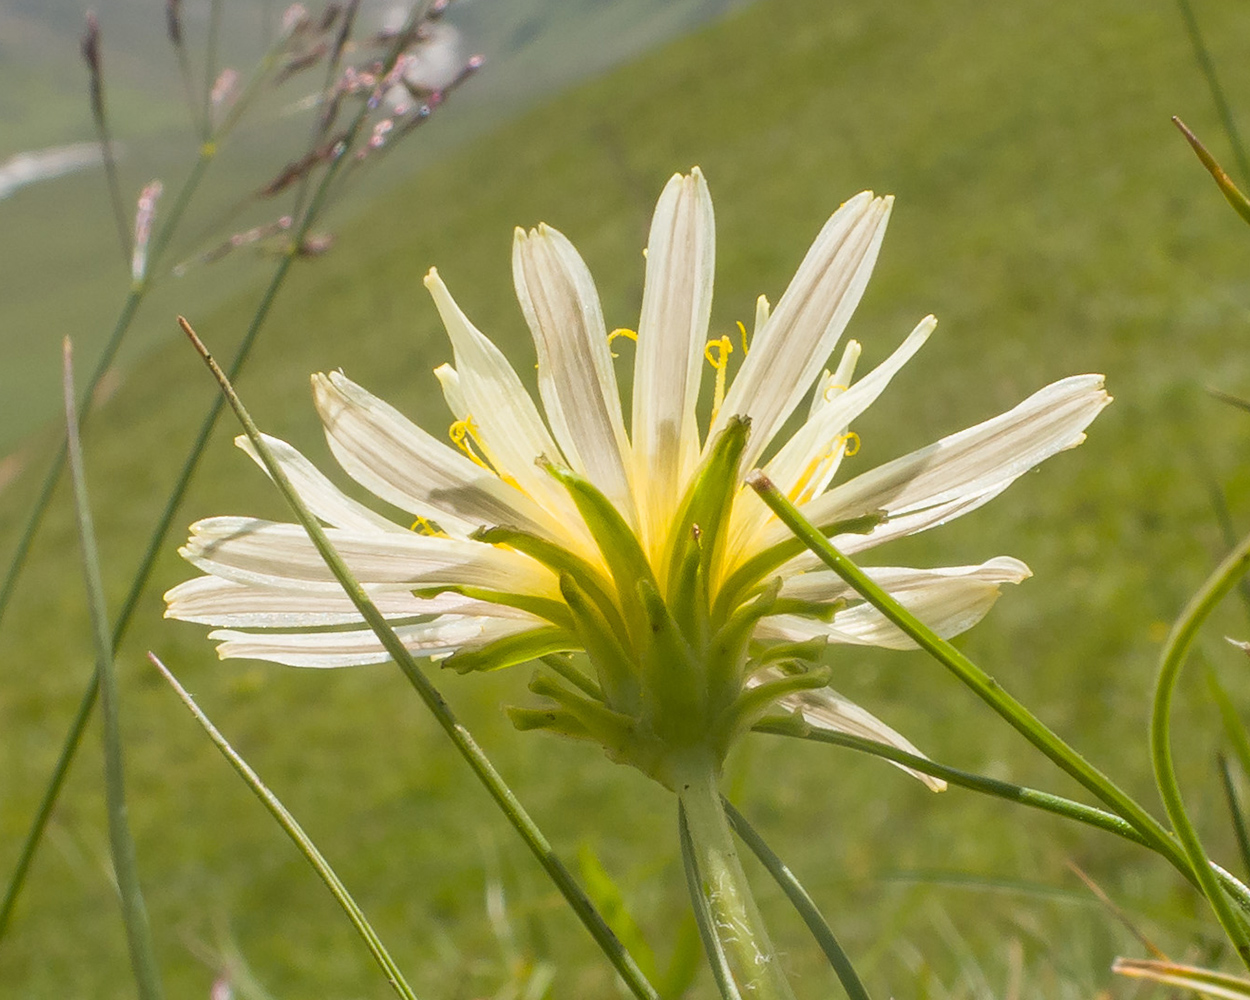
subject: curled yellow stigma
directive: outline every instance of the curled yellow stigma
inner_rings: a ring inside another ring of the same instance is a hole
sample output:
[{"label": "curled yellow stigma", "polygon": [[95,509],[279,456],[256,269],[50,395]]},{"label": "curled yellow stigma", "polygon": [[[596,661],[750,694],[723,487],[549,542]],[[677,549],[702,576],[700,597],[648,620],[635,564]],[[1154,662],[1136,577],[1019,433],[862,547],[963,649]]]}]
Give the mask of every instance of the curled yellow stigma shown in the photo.
[{"label": "curled yellow stigma", "polygon": [[749,348],[747,331],[745,325],[742,321],[737,321],[736,325],[739,331],[742,344],[743,353],[745,358],[749,353]]},{"label": "curled yellow stigma", "polygon": [[502,470],[481,439],[479,430],[471,415],[466,415],[465,419],[454,421],[449,428],[449,436],[452,442],[473,462],[481,468],[497,476],[504,482],[518,489],[522,489],[516,479]]},{"label": "curled yellow stigma", "polygon": [[[613,341],[619,337],[625,337],[636,343],[638,338],[637,332],[627,328],[617,328],[610,333],[607,338],[607,342],[610,348]],[[614,352],[610,352],[612,358],[616,358],[620,356]]]},{"label": "curled yellow stigma", "polygon": [[851,457],[858,453],[861,445],[861,440],[858,434],[851,430],[834,439],[829,450],[811,460],[787,495],[793,504],[802,504],[812,500],[821,485],[820,481],[828,470],[829,464],[843,457]]},{"label": "curled yellow stigma", "polygon": [[711,422],[714,423],[725,396],[728,358],[733,349],[732,342],[728,336],[723,336],[718,339],[709,341],[705,347],[705,356],[708,362],[716,372],[715,390],[711,418]]}]

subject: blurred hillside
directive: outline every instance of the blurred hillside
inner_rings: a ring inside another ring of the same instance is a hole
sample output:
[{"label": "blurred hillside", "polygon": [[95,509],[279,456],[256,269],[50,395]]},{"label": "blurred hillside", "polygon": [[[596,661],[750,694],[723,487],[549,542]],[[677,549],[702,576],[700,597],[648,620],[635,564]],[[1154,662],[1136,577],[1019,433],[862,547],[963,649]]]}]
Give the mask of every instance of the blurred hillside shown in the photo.
[{"label": "blurred hillside", "polygon": [[[86,8],[94,10],[101,24],[106,97],[119,154],[122,190],[131,200],[148,180],[162,178],[171,193],[197,155],[174,51],[167,40],[164,0],[7,0],[0,4],[0,164],[15,154],[95,138],[86,95],[87,73],[78,52]],[[555,4],[541,0],[457,0],[445,18],[452,55],[484,54],[489,68],[455,96],[456,108],[340,197],[333,225],[353,217],[395,184],[474,136],[559,90],[725,13],[744,0],[579,0]],[[89,357],[105,342],[111,315],[127,290],[101,170],[93,169],[20,189],[0,201],[0,230],[15,237],[0,242],[0,357],[0,457],[56,412],[58,339],[71,332]],[[272,214],[232,215],[241,196],[267,182],[286,163],[302,154],[307,114],[293,114],[292,107],[317,86],[318,77],[304,76],[288,85],[228,141],[209,177],[180,245],[183,257],[206,249],[240,229],[271,220]],[[167,337],[171,303],[208,308],[257,279],[249,258],[247,267],[220,266],[173,283],[177,289],[156,298],[147,312],[163,316],[155,326],[141,319],[122,358],[123,366]],[[246,73],[272,40],[285,5],[268,0],[233,0],[222,5],[218,64]],[[195,72],[200,73],[210,14],[209,0],[182,3],[183,25]],[[363,0],[358,17],[361,37],[402,19],[405,8],[390,1]]]}]

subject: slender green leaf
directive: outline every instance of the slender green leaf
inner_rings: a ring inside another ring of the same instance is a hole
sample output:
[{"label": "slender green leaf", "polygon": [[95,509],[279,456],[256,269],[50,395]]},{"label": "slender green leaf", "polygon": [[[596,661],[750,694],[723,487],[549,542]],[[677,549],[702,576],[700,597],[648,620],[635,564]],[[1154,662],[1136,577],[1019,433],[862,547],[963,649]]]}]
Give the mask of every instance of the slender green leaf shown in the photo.
[{"label": "slender green leaf", "polygon": [[1217,756],[1222,783],[1234,830],[1242,863],[1243,871],[1250,872],[1250,833],[1247,829],[1246,819],[1235,786],[1227,758],[1222,753]]},{"label": "slender green leaf", "polygon": [[657,979],[657,965],[654,952],[631,914],[623,892],[604,866],[590,843],[584,841],[578,849],[578,860],[579,870],[588,895],[595,903],[603,914],[605,920],[634,956],[646,976],[653,981]]},{"label": "slender green leaf", "polygon": [[164,995],[139,878],[135,845],[130,832],[125,797],[124,759],[120,723],[119,696],[98,554],[79,442],[70,340],[64,339],[64,397],[67,426],[67,446],[86,587],[100,682],[104,737],[105,787],[111,852],[132,967],[141,1000],[160,1000]]},{"label": "slender green leaf", "polygon": [[774,852],[740,812],[728,801],[724,800],[726,815],[733,830],[753,852],[784,892],[811,932],[833,968],[850,1000],[871,1000],[869,995],[853,965],[815,903],[794,874]]},{"label": "slender green leaf", "polygon": [[1234,910],[1230,898],[1211,868],[1208,856],[1184,802],[1174,766],[1171,735],[1171,706],[1181,671],[1198,630],[1207,617],[1250,567],[1250,536],[1246,536],[1219,565],[1191,598],[1173,627],[1162,650],[1150,721],[1150,748],[1156,783],[1169,818],[1197,877],[1199,886],[1243,963],[1250,969],[1250,933],[1244,915]]},{"label": "slender green leaf", "polygon": [[416,1000],[415,995],[374,929],[337,874],[295,818],[222,734],[159,658],[149,652],[148,658],[171,686],[214,744],[291,839],[328,888],[368,948],[394,990],[403,1000]]},{"label": "slender green leaf", "polygon": [[1243,220],[1250,223],[1250,202],[1192,131],[1178,117],[1173,117],[1173,121],[1182,132],[1204,166],[1212,176],[1224,197]]}]

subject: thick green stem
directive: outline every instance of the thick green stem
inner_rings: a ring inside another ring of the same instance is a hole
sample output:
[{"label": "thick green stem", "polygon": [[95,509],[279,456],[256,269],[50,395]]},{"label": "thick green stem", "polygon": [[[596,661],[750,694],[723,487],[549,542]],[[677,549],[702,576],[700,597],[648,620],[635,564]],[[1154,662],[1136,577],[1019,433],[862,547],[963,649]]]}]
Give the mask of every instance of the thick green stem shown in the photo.
[{"label": "thick green stem", "polygon": [[780,966],[746,879],[724,810],[718,786],[719,769],[711,753],[694,752],[686,760],[675,762],[672,769],[675,787],[686,821],[699,877],[699,888],[710,911],[714,931],[733,969],[743,996],[760,1000],[793,1000],[793,994]]}]

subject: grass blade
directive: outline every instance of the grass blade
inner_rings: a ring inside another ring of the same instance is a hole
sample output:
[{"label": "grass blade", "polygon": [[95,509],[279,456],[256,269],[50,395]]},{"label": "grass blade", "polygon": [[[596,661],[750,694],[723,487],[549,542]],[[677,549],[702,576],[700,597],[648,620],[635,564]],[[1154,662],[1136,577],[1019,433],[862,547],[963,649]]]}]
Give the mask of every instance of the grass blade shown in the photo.
[{"label": "grass blade", "polygon": [[180,324],[207,364],[273,480],[321,556],[368,625],[372,629],[454,745],[621,976],[634,994],[642,1000],[658,1000],[658,994],[560,859],[555,854],[549,842],[475,740],[424,673],[330,543],[321,526],[300,499],[232,387],[230,381],[184,318],[179,317]]},{"label": "grass blade", "polygon": [[1250,222],[1250,202],[1191,130],[1178,118],[1174,116],[1173,121],[1182,132],[1204,166],[1211,175],[1229,203],[1245,221]]},{"label": "grass blade", "polygon": [[1214,103],[1244,180],[1250,183],[1250,161],[1225,94],[1196,18],[1190,0],[1177,0],[1194,50],[1194,54],[1206,80]]},{"label": "grass blade", "polygon": [[742,1000],[734,979],[722,944],[714,924],[714,919],[703,889],[695,855],[694,847],[687,823],[684,807],[679,804],[679,832],[684,871],[694,914],[717,988],[723,1000]]},{"label": "grass blade", "polygon": [[1233,826],[1244,871],[1250,872],[1250,832],[1248,832],[1245,817],[1234,783],[1227,758],[1222,753],[1217,756],[1223,787],[1228,805]]},{"label": "grass blade", "polygon": [[257,797],[295,844],[326,885],[363,940],[394,990],[404,1000],[416,1000],[415,995],[377,934],[360,908],[328,862],[294,817],[220,732],[191,696],[155,654],[149,653],[148,658],[171,686],[217,748],[246,782]]},{"label": "grass blade", "polygon": [[1211,970],[1165,961],[1118,958],[1112,966],[1112,972],[1131,978],[1142,979],[1161,984],[1186,988],[1210,997],[1220,998],[1220,1000],[1245,1000],[1250,997],[1250,981]]},{"label": "grass blade", "polygon": [[774,852],[740,812],[727,800],[723,800],[727,818],[733,830],[753,852],[781,888],[804,921],[829,961],[850,1000],[871,1000],[852,963],[815,903],[794,874]]},{"label": "grass blade", "polygon": [[1207,672],[1207,677],[1209,689],[1217,705],[1226,737],[1231,744],[1244,773],[1250,774],[1250,736],[1238,712],[1226,690],[1220,682],[1214,670],[1209,668]]},{"label": "grass blade", "polygon": [[67,337],[64,343],[64,393],[67,424],[67,447],[74,492],[75,505],[102,700],[106,795],[110,844],[132,967],[141,1000],[161,1000],[163,992],[138,875],[135,846],[129,828],[125,798],[124,765],[119,716],[118,691],[98,557],[80,448],[75,410],[71,345]]}]

